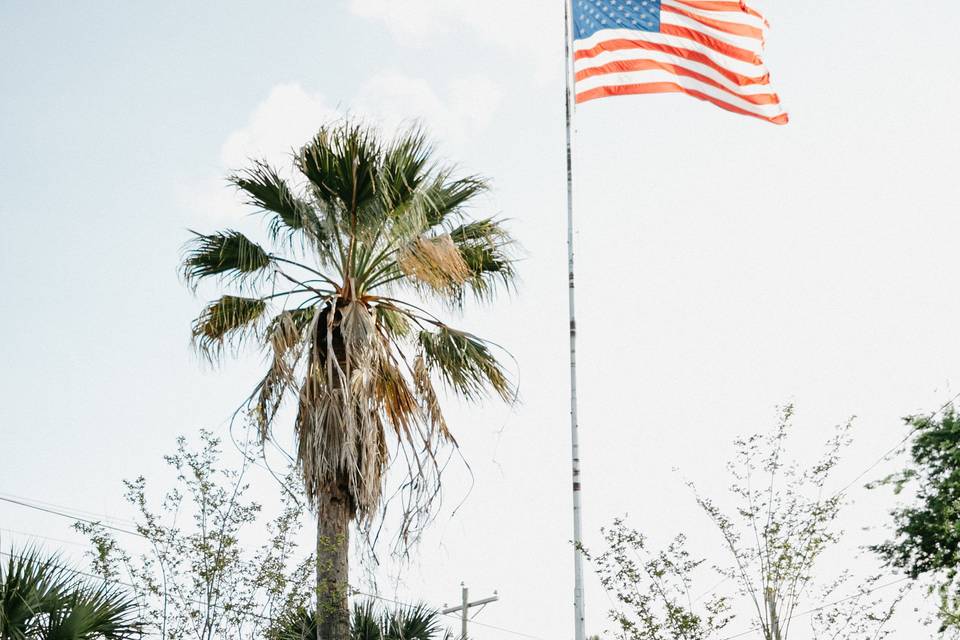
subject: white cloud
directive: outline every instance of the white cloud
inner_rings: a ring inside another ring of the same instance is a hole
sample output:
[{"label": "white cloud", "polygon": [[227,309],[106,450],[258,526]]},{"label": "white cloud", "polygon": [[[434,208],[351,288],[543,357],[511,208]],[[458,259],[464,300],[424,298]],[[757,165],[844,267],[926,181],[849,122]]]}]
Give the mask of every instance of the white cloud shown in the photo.
[{"label": "white cloud", "polygon": [[472,0],[349,0],[349,8],[356,15],[380,21],[399,41],[417,46],[426,45],[435,37],[467,30],[474,32],[483,41],[503,49],[531,62],[540,70],[556,66],[557,70],[561,69],[563,38],[562,3],[545,0],[488,0],[484,3]]},{"label": "white cloud", "polygon": [[274,87],[264,101],[256,107],[245,126],[230,134],[221,149],[221,161],[227,169],[237,169],[247,164],[250,158],[261,158],[279,166],[286,165],[290,151],[306,142],[323,124],[339,117],[337,110],[329,105],[324,97],[318,93],[310,93],[298,84],[282,84]]},{"label": "white cloud", "polygon": [[463,144],[474,138],[489,125],[500,105],[502,94],[498,85],[487,78],[481,77],[458,79],[450,83],[442,95],[435,91],[429,83],[422,79],[412,78],[400,73],[391,72],[376,75],[367,82],[356,99],[356,113],[377,122],[387,131],[394,131],[413,121],[420,121],[427,125],[432,136],[450,145]]},{"label": "white cloud", "polygon": [[[244,125],[228,135],[220,150],[222,175],[210,177],[188,188],[184,196],[190,208],[219,222],[229,219],[236,220],[243,212],[238,196],[226,186],[224,176],[249,164],[251,159],[264,159],[283,171],[290,167],[290,152],[310,139],[320,126],[342,117],[347,111],[332,106],[333,102],[320,92],[310,92],[298,83],[276,85],[253,111]],[[376,74],[361,87],[349,110],[350,115],[364,119],[381,127],[386,135],[416,121],[424,123],[433,139],[447,146],[466,145],[477,139],[492,121],[500,105],[502,92],[496,83],[485,77],[457,78],[439,92],[425,80],[394,72]]]}]

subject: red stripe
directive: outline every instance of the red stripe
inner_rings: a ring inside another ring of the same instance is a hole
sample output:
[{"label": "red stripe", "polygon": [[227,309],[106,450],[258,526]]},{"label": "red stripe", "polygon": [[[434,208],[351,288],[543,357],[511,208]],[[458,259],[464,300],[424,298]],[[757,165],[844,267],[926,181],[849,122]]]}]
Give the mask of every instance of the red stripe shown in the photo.
[{"label": "red stripe", "polygon": [[738,114],[750,116],[776,124],[784,125],[788,123],[788,115],[784,113],[773,117],[766,116],[754,113],[695,90],[685,88],[675,83],[660,82],[640,84],[613,86],[604,86],[582,92],[576,95],[576,103],[582,103],[591,100],[610,96],[663,93],[683,93],[712,103],[724,109]]},{"label": "red stripe", "polygon": [[675,2],[689,6],[693,8],[708,11],[731,12],[745,12],[766,22],[764,16],[755,10],[747,6],[746,2],[725,0],[672,0]]},{"label": "red stripe", "polygon": [[661,24],[660,33],[689,39],[699,43],[722,54],[738,60],[752,64],[760,65],[762,62],[756,53],[730,44],[693,29],[666,24]]},{"label": "red stripe", "polygon": [[662,10],[681,15],[709,27],[734,35],[752,38],[763,41],[764,37],[763,30],[756,27],[740,23],[722,21],[702,16],[679,8],[666,5],[662,5]]},{"label": "red stripe", "polygon": [[779,104],[779,98],[775,93],[757,94],[740,94],[709,77],[678,65],[645,59],[625,61],[616,61],[600,66],[582,70],[576,74],[576,80],[580,81],[590,77],[612,73],[654,70],[663,70],[679,76],[685,76],[724,91],[745,101],[758,105]]},{"label": "red stripe", "polygon": [[606,51],[617,51],[631,49],[639,49],[664,52],[673,55],[708,66],[720,73],[734,83],[740,86],[757,85],[769,85],[769,74],[754,78],[736,73],[722,66],[704,53],[683,48],[640,40],[630,39],[613,39],[601,42],[589,49],[583,49],[575,51],[574,56],[575,60],[580,60],[592,58]]}]

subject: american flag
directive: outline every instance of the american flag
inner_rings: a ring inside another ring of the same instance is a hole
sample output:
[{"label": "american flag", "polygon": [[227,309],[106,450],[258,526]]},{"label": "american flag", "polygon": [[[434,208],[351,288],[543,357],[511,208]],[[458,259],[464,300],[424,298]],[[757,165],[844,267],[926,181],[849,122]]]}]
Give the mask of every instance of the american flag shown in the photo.
[{"label": "american flag", "polygon": [[718,0],[573,0],[574,62],[576,101],[580,103],[606,96],[660,93],[683,93],[712,103],[727,110],[778,124],[787,124],[788,117],[771,87],[768,73],[761,58],[768,24],[762,15],[741,1]]}]

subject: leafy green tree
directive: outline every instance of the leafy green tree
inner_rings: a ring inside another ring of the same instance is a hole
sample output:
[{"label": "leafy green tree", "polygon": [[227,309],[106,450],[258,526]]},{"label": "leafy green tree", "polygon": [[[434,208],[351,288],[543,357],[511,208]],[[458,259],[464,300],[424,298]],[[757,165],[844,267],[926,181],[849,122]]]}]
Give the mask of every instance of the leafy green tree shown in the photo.
[{"label": "leafy green tree", "polygon": [[65,567],[58,556],[43,556],[37,549],[28,549],[10,554],[8,561],[0,566],[0,640],[123,640],[140,636],[136,599],[112,582],[86,580],[77,572]]},{"label": "leafy green tree", "polygon": [[910,461],[906,469],[883,480],[876,485],[891,486],[897,495],[910,491],[914,499],[911,505],[892,510],[894,534],[892,539],[873,548],[889,565],[905,572],[913,579],[930,579],[930,592],[937,596],[937,615],[940,625],[940,633],[960,634],[960,416],[951,405],[943,411],[942,416],[915,416],[905,419],[913,434],[909,449]]},{"label": "leafy green tree", "polygon": [[[164,640],[221,640],[262,637],[274,617],[290,609],[305,606],[312,594],[310,579],[314,564],[312,554],[300,554],[296,540],[304,508],[298,498],[299,480],[294,472],[288,476],[279,513],[266,523],[261,522],[261,505],[245,497],[249,487],[244,478],[251,461],[247,459],[238,471],[222,464],[220,440],[207,431],[201,431],[199,448],[193,449],[183,437],[177,439],[177,452],[164,458],[178,480],[159,497],[158,507],[149,499],[147,479],[141,477],[125,483],[127,501],[137,510],[136,532],[147,542],[138,553],[125,548],[109,529],[99,524],[78,523],[75,527],[89,536],[94,546],[92,555],[94,571],[108,579],[129,582],[141,604],[147,629]],[[256,548],[244,549],[242,538],[266,533],[266,539]]]},{"label": "leafy green tree", "polygon": [[184,254],[183,273],[190,284],[215,277],[232,290],[206,307],[192,327],[196,347],[213,360],[252,341],[268,354],[267,372],[247,402],[258,421],[262,440],[269,440],[280,408],[288,397],[295,405],[296,454],[306,494],[317,515],[317,597],[321,605],[320,639],[343,638],[347,626],[349,524],[354,521],[367,531],[383,505],[384,474],[392,458],[406,467],[408,478],[401,483],[402,523],[397,539],[406,546],[430,518],[439,492],[442,447],[455,444],[441,408],[435,381],[470,402],[492,394],[509,401],[514,395],[507,375],[487,341],[442,322],[427,306],[460,308],[468,295],[486,301],[514,281],[510,234],[497,219],[468,217],[469,207],[488,186],[479,177],[456,177],[452,169],[437,164],[423,133],[414,129],[383,143],[375,130],[348,121],[324,128],[292,158],[297,182],[286,181],[278,170],[260,161],[230,180],[268,220],[269,250],[233,229],[195,237]]}]

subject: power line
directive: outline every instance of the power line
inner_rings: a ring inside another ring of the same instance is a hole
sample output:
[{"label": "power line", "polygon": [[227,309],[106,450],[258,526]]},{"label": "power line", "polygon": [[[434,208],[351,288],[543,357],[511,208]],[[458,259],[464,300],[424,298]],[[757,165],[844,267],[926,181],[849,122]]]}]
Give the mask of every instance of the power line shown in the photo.
[{"label": "power line", "polygon": [[[912,579],[908,577],[904,577],[899,579],[860,593],[828,603],[812,609],[807,610],[797,614],[791,615],[786,622],[806,616],[839,604],[865,596],[886,588]],[[755,627],[746,631],[722,638],[719,640],[733,640],[761,630]]]},{"label": "power line", "polygon": [[[915,426],[909,433],[865,470],[857,476],[840,490],[834,494],[834,498],[843,494],[876,467],[888,459],[888,457],[898,450],[915,435],[920,428],[919,426]],[[945,403],[929,416],[932,418],[941,413],[954,403],[960,397],[960,393],[957,393]]]},{"label": "power line", "polygon": [[4,492],[0,492],[0,497],[5,497],[18,500],[23,500],[35,504],[65,512],[79,514],[83,517],[87,517],[94,518],[100,521],[104,520],[112,522],[116,524],[122,524],[135,526],[136,522],[132,520],[86,510],[69,507],[41,500],[21,496],[14,494]]},{"label": "power line", "polygon": [[[123,586],[135,590],[138,588],[133,584],[114,579],[107,578],[103,576],[84,572],[65,565],[50,562],[49,565],[55,567],[73,574],[111,584]],[[227,610],[226,606],[195,600],[183,599],[187,603],[205,606],[209,608]],[[244,614],[250,617],[261,619],[270,622],[276,622],[276,619],[263,615],[251,612]],[[0,555],[12,558],[15,556],[8,552],[0,551]],[[168,597],[172,595],[166,591],[157,595]]]},{"label": "power line", "polygon": [[147,539],[143,534],[93,520],[83,518],[67,513],[21,500],[0,496],[0,501],[6,502],[44,512],[77,521],[84,522],[88,524],[97,525],[107,529]]},{"label": "power line", "polygon": [[[1,500],[60,516],[100,525],[121,532],[147,539],[147,537],[139,533],[108,526],[98,522],[75,518],[71,515],[59,512],[53,510],[0,496]],[[101,576],[80,571],[67,566],[54,564],[59,568],[72,573],[89,578],[136,589],[135,585],[117,580],[108,579]],[[510,634],[535,640],[546,640],[541,637],[512,630],[481,622],[472,619],[473,624]],[[411,607],[411,604],[363,592],[352,590],[352,594],[365,596],[403,606]],[[276,622],[274,618],[254,613],[248,613],[247,615],[271,622]],[[187,602],[207,606],[205,602],[188,600]],[[37,537],[60,542],[67,542],[43,536],[35,536]],[[13,533],[18,533],[22,535],[34,535],[24,532],[18,532],[7,530]],[[0,555],[12,557],[8,552],[0,551]],[[223,605],[208,605],[214,608],[223,608]],[[451,614],[440,614],[448,617],[457,618]]]},{"label": "power line", "polygon": [[[535,640],[546,640],[541,637],[477,621],[471,619],[471,624],[475,624],[479,626],[488,628],[517,636],[529,638]],[[353,594],[368,597],[406,607],[414,607],[415,605],[405,602],[355,590],[351,590]],[[439,614],[453,619],[460,620],[460,617],[453,614]]]},{"label": "power line", "polygon": [[22,531],[0,527],[0,532],[4,532],[12,534],[41,539],[62,544],[66,544],[80,547],[89,548],[89,543],[81,543],[74,541],[70,541],[58,538],[51,537],[35,533]]}]

